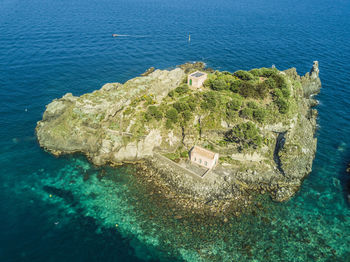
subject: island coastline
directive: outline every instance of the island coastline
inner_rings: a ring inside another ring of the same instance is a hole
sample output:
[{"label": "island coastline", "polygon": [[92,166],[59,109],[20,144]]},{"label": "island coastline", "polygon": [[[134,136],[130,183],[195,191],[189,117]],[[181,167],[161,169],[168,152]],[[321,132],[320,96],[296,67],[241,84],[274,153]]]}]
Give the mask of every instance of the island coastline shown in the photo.
[{"label": "island coastline", "polygon": [[[212,212],[229,212],[238,215],[249,207],[252,197],[257,194],[269,194],[273,200],[280,202],[289,200],[299,189],[306,176],[311,172],[317,141],[315,137],[317,112],[314,108],[318,102],[311,96],[319,92],[321,85],[319,74],[318,63],[314,62],[312,70],[301,78],[294,68],[283,71],[269,69],[265,72],[275,72],[277,76],[286,80],[286,85],[296,106],[291,119],[287,117],[285,123],[260,122],[248,117],[240,119],[244,108],[234,114],[235,119],[256,123],[258,131],[268,135],[270,139],[262,146],[271,159],[265,159],[255,152],[263,152],[262,147],[243,149],[241,153],[230,153],[231,159],[227,162],[223,158],[209,176],[197,179],[185,174],[177,162],[188,162],[185,152],[194,145],[199,143],[222,153],[228,150],[218,144],[212,145],[208,141],[229,130],[233,126],[222,120],[220,130],[214,130],[215,134],[211,136],[212,130],[201,130],[195,135],[190,131],[186,134],[187,127],[182,127],[182,138],[176,134],[177,130],[167,127],[168,137],[164,136],[155,126],[159,125],[160,120],[155,116],[148,121],[154,126],[145,133],[138,134],[137,141],[131,141],[134,134],[130,129],[130,122],[127,128],[118,126],[118,119],[125,119],[126,111],[134,105],[136,99],[145,98],[138,107],[144,106],[147,110],[155,105],[160,107],[165,100],[171,101],[171,93],[183,87],[189,74],[199,70],[205,72],[218,80],[226,74],[232,79],[231,88],[236,81],[245,82],[235,74],[206,69],[203,63],[185,64],[171,71],[150,69],[144,76],[133,79],[124,84],[114,83],[104,85],[101,90],[78,97],[68,94],[48,105],[42,120],[37,123],[36,132],[40,146],[56,156],[74,153],[83,153],[96,165],[121,165],[127,163],[136,164],[139,175],[169,195],[176,196],[180,206],[191,209],[206,209]],[[187,126],[195,127],[200,125],[200,118],[193,113]],[[182,157],[174,156],[180,146],[182,150]],[[274,90],[270,90],[266,100],[274,96]],[[83,118],[90,114],[94,117],[93,121]],[[198,93],[196,91],[185,89],[190,95]],[[248,105],[249,95],[241,103]],[[268,77],[257,76],[257,82]],[[210,84],[208,80],[204,87],[210,89]],[[175,102],[165,102],[167,106]],[[166,150],[162,145],[167,142]],[[162,117],[166,115],[167,111],[164,111]],[[270,101],[273,106],[276,101]],[[280,144],[282,137],[284,144]],[[239,168],[232,168],[235,164]],[[211,90],[206,92],[217,92]]]}]

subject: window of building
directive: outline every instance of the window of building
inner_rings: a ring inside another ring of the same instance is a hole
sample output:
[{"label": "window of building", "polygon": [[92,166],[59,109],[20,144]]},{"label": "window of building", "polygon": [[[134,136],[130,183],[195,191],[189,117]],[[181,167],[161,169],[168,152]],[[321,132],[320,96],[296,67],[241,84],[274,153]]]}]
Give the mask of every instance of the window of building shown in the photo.
[{"label": "window of building", "polygon": [[196,157],[195,156],[194,161],[196,161]]},{"label": "window of building", "polygon": [[199,159],[200,165],[202,163],[202,159]]},{"label": "window of building", "polygon": [[204,163],[206,167],[208,163],[207,162],[206,160]]}]

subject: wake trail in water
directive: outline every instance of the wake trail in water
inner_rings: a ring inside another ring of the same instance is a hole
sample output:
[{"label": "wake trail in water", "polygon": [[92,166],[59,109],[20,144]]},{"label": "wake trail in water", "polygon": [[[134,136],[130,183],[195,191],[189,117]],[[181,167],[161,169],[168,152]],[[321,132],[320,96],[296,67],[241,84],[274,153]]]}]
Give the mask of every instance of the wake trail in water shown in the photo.
[{"label": "wake trail in water", "polygon": [[113,34],[113,37],[129,37],[140,38],[153,37],[150,35],[135,35],[119,34]]}]

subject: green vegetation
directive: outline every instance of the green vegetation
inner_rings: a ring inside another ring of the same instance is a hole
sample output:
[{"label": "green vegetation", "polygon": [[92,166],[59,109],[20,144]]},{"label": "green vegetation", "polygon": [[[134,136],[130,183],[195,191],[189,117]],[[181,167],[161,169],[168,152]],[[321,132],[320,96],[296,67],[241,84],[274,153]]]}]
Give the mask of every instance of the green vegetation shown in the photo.
[{"label": "green vegetation", "polygon": [[273,75],[276,75],[278,72],[279,71],[275,68],[262,68],[258,69],[253,69],[249,71],[251,74],[257,77],[263,77],[268,78]]},{"label": "green vegetation", "polygon": [[254,120],[260,123],[263,123],[266,119],[268,114],[267,110],[259,106],[256,102],[250,101],[247,103],[247,107],[241,110],[240,112],[240,116],[245,119]]},{"label": "green vegetation", "polygon": [[214,90],[219,90],[217,91],[229,89],[229,85],[227,83],[224,79],[216,79],[211,82],[211,88]]},{"label": "green vegetation", "polygon": [[238,111],[241,107],[243,103],[243,101],[242,97],[239,96],[239,98],[237,97],[234,98],[226,104],[228,110],[231,110]]},{"label": "green vegetation", "polygon": [[179,113],[183,124],[187,122],[191,119],[192,115],[192,111],[195,107],[196,106],[195,103],[191,102],[183,101],[178,101],[180,102],[175,102],[173,105],[174,109]]},{"label": "green vegetation", "polygon": [[202,98],[203,100],[201,104],[201,108],[206,109],[213,109],[216,105],[216,96],[215,92],[211,91],[210,91],[203,93]]},{"label": "green vegetation", "polygon": [[276,88],[277,86],[277,85],[274,79],[272,78],[268,78],[268,79],[264,81],[265,85],[271,90],[272,88],[272,90]]},{"label": "green vegetation", "polygon": [[145,101],[145,105],[152,105],[156,103],[155,99],[154,101],[154,97],[151,93],[151,95],[146,95],[142,96],[142,100],[140,101]]},{"label": "green vegetation", "polygon": [[251,81],[242,81],[238,83],[240,83],[240,86],[238,86],[239,90],[239,94],[244,97],[247,98],[263,99],[267,96],[268,92],[268,87],[263,83],[258,83]]},{"label": "green vegetation", "polygon": [[181,158],[183,158],[187,159],[189,156],[189,149],[187,149],[183,147],[179,147],[176,151],[172,153],[168,153],[164,155],[166,157],[170,159],[175,162],[179,162]]},{"label": "green vegetation", "polygon": [[237,117],[238,116],[238,112],[243,104],[243,98],[238,95],[235,95],[230,101],[226,103],[226,115],[228,119],[233,119]]},{"label": "green vegetation", "polygon": [[274,101],[275,103],[278,107],[280,113],[285,114],[287,113],[290,106],[290,101],[289,103],[288,99],[290,96],[290,92],[288,89],[288,87],[283,88],[285,89],[281,89],[275,88],[273,93],[274,97]]},{"label": "green vegetation", "polygon": [[245,109],[241,110],[240,115],[243,118],[248,119],[252,119],[253,117],[253,110],[250,108],[243,108]]},{"label": "green vegetation", "polygon": [[129,107],[125,109],[123,113],[125,115],[130,115],[133,111],[134,110],[130,107]]},{"label": "green vegetation", "polygon": [[232,142],[239,144],[240,148],[241,149],[250,147],[257,148],[261,146],[263,140],[259,133],[259,129],[251,122],[245,122],[247,123],[242,123],[237,125],[227,132],[226,131],[225,137],[227,141]]},{"label": "green vegetation", "polygon": [[263,123],[265,120],[267,116],[267,111],[265,109],[261,108],[256,108],[258,109],[253,110],[253,118],[257,121],[261,123]]},{"label": "green vegetation", "polygon": [[183,84],[181,85],[175,89],[175,92],[180,95],[182,95],[188,92],[189,90],[189,88],[187,84]]},{"label": "green vegetation", "polygon": [[[249,150],[261,147],[263,143],[269,147],[267,138],[260,135],[259,128],[266,124],[270,124],[287,121],[297,107],[296,98],[302,94],[300,84],[297,90],[294,86],[300,82],[289,79],[275,68],[261,68],[248,71],[239,70],[233,73],[216,71],[208,74],[208,78],[205,82],[203,88],[197,91],[189,88],[185,82],[181,83],[178,87],[169,92],[161,103],[157,104],[153,95],[145,95],[136,99],[125,109],[123,114],[129,119],[142,108],[137,129],[137,134],[142,135],[146,127],[150,128],[165,127],[164,134],[169,131],[165,129],[174,129],[179,135],[183,132],[196,138],[206,137],[206,132],[216,132],[214,140],[209,142],[215,146],[234,146],[239,150]],[[228,131],[228,126],[235,126]],[[129,125],[125,122],[124,126]],[[293,85],[293,93],[291,87]]]},{"label": "green vegetation", "polygon": [[[209,88],[216,92],[225,92],[230,91],[233,93],[237,94],[246,99],[253,99],[259,101],[267,99],[272,96],[272,100],[275,104],[281,114],[286,114],[289,110],[291,92],[288,86],[284,75],[280,74],[278,70],[273,68],[262,68],[260,69],[253,69],[250,71],[239,70],[232,74],[228,72],[216,72],[210,75],[208,79],[205,83],[205,87]],[[263,122],[266,116],[266,112],[260,109],[254,113],[250,110],[244,110],[240,115],[245,118],[254,119],[250,117],[254,115],[256,120]],[[232,99],[227,105],[227,109],[226,113],[229,118],[236,113],[232,112],[240,109],[242,105],[240,101],[243,101],[240,99]],[[215,100],[215,94],[203,94],[204,102],[200,105],[204,109],[208,109],[216,105],[212,100]],[[252,109],[259,109],[257,108],[249,107]]]},{"label": "green vegetation", "polygon": [[253,80],[254,78],[253,74],[252,74],[249,72],[241,70],[237,71],[233,74],[233,75],[242,80],[246,80],[245,81],[249,80]]},{"label": "green vegetation", "polygon": [[183,83],[174,90],[170,91],[168,94],[168,96],[172,98],[176,98],[178,96],[182,96],[188,93],[189,93],[190,90],[187,84]]},{"label": "green vegetation", "polygon": [[173,106],[177,111],[178,112],[183,112],[191,109],[190,108],[190,107],[186,102],[182,101],[177,101],[179,102],[175,102],[173,105]]},{"label": "green vegetation", "polygon": [[145,114],[145,119],[148,121],[152,119],[161,120],[163,117],[163,113],[161,111],[160,112],[156,106],[149,106],[148,109]]},{"label": "green vegetation", "polygon": [[178,120],[178,112],[175,108],[171,108],[166,112],[166,116],[169,121],[173,123],[176,123]]}]

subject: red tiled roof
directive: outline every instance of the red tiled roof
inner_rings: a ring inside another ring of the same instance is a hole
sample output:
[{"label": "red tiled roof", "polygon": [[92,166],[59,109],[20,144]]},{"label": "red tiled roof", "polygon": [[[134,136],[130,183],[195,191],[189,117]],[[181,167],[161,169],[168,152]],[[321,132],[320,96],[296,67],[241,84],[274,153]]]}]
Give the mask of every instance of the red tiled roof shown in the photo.
[{"label": "red tiled roof", "polygon": [[216,153],[200,147],[198,146],[194,146],[191,152],[192,153],[196,153],[209,159],[214,159]]}]

